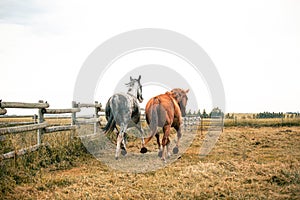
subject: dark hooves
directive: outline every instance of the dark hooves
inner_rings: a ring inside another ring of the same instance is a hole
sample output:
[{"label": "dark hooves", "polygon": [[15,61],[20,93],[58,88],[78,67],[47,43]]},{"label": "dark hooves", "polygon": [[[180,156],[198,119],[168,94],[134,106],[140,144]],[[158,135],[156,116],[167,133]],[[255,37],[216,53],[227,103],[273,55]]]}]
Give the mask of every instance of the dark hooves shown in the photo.
[{"label": "dark hooves", "polygon": [[121,153],[124,157],[127,153],[126,149],[123,149],[122,147]]},{"label": "dark hooves", "polygon": [[173,154],[178,154],[179,150],[178,147],[174,147],[173,150]]},{"label": "dark hooves", "polygon": [[140,151],[140,153],[144,153],[143,154],[147,152],[147,148],[146,147],[142,147]]},{"label": "dark hooves", "polygon": [[118,157],[115,157],[115,160],[118,160]]},{"label": "dark hooves", "polygon": [[159,151],[158,154],[158,155],[161,159],[162,155],[162,151]]}]

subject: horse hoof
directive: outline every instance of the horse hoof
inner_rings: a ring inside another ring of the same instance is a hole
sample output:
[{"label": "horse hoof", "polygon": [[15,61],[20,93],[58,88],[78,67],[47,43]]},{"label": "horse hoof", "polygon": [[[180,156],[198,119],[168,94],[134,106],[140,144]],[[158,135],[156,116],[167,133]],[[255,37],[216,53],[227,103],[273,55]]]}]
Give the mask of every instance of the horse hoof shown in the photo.
[{"label": "horse hoof", "polygon": [[124,157],[127,153],[126,149],[122,149],[121,152],[121,153]]},{"label": "horse hoof", "polygon": [[115,160],[118,160],[118,157],[115,157]]},{"label": "horse hoof", "polygon": [[162,151],[159,151],[158,154],[158,155],[161,159],[162,155]]},{"label": "horse hoof", "polygon": [[142,147],[140,151],[140,153],[144,153],[143,154],[147,152],[147,148],[146,147]]},{"label": "horse hoof", "polygon": [[173,149],[173,153],[176,154],[180,151],[179,150],[178,147],[174,147]]}]

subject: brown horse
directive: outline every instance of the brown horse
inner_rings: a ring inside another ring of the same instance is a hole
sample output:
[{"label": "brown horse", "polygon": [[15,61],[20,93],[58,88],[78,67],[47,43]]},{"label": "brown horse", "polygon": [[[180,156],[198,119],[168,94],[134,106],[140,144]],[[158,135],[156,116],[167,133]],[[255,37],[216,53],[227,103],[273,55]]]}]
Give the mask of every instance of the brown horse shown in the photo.
[{"label": "brown horse", "polygon": [[[161,94],[150,99],[146,106],[145,112],[147,124],[148,124],[151,131],[150,137],[145,139],[142,149],[141,148],[141,153],[146,153],[147,149],[145,146],[152,138],[155,135],[157,139],[159,150],[158,156],[165,160],[166,153],[170,156],[169,150],[169,146],[170,142],[169,137],[171,127],[174,127],[177,132],[177,139],[176,148],[175,146],[172,153],[177,154],[179,150],[178,149],[179,141],[181,137],[181,132],[182,116],[184,117],[186,114],[185,110],[188,98],[186,94],[190,91],[188,90],[184,90],[177,88],[163,94]],[[164,133],[162,141],[162,146],[159,140],[159,135],[157,131],[157,127],[162,127]],[[167,146],[167,151],[164,150]]]}]

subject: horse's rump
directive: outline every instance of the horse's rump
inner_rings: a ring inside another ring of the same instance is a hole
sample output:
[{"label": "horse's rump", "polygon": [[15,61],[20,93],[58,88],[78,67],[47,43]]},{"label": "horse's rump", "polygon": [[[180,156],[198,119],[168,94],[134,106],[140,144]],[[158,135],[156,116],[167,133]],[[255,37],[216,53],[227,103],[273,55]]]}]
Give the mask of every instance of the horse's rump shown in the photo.
[{"label": "horse's rump", "polygon": [[150,129],[153,130],[157,127],[162,127],[166,124],[172,124],[174,120],[179,121],[174,118],[182,117],[180,115],[180,109],[179,107],[169,95],[170,94],[162,94],[157,96],[150,99],[147,104],[145,109],[146,119],[147,123],[150,125]]},{"label": "horse's rump", "polygon": [[121,123],[127,123],[130,121],[131,117],[131,110],[130,103],[127,97],[123,94],[114,94],[108,101],[106,105],[105,111],[106,115],[107,123],[105,127],[102,129],[107,133],[112,132],[116,126],[117,125],[121,125]]}]

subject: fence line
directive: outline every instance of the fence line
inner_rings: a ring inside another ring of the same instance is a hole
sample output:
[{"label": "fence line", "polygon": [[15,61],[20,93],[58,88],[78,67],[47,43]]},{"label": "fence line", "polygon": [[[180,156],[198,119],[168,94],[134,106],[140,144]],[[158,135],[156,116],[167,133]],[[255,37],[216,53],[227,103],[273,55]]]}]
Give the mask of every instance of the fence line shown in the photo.
[{"label": "fence line", "polygon": [[[6,136],[4,135],[30,131],[37,130],[37,140],[35,145],[18,150],[9,152],[4,154],[0,155],[0,160],[4,159],[13,158],[13,157],[23,155],[29,152],[36,151],[40,147],[46,145],[42,143],[42,135],[49,133],[63,131],[75,131],[78,125],[81,124],[94,123],[94,133],[97,129],[97,123],[99,124],[100,121],[98,112],[101,111],[102,105],[97,102],[94,103],[96,104],[86,103],[79,104],[81,103],[72,102],[72,108],[62,109],[49,109],[49,103],[45,102],[41,100],[37,103],[10,102],[3,102],[0,100],[0,118],[20,118],[29,117],[33,119],[33,122],[16,122],[8,123],[8,125],[16,125],[18,126],[0,128],[0,140],[2,141],[6,140]],[[49,115],[66,114],[71,114],[71,125],[66,125],[54,126],[49,124],[45,121],[45,114]],[[38,115],[22,115],[4,116],[7,112],[6,108],[11,108],[34,109],[38,109]],[[76,113],[81,111],[81,107],[95,107],[95,112],[94,117],[90,119],[78,120],[76,118]],[[29,125],[24,125],[24,124],[32,123]]]},{"label": "fence line", "polygon": [[94,108],[94,114],[92,118],[84,119],[77,120],[76,113],[77,112],[72,113],[72,125],[76,125],[74,124],[80,125],[85,124],[89,124],[93,123],[94,125],[94,134],[95,132],[96,134],[98,125],[97,124],[101,125],[99,116],[100,118],[99,112],[101,111],[102,105],[101,103],[98,103],[98,101],[95,101],[94,104],[88,103],[76,103],[74,100],[72,103],[72,107],[75,108]]}]

